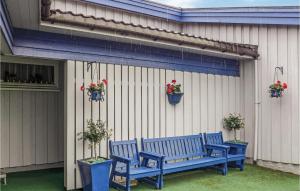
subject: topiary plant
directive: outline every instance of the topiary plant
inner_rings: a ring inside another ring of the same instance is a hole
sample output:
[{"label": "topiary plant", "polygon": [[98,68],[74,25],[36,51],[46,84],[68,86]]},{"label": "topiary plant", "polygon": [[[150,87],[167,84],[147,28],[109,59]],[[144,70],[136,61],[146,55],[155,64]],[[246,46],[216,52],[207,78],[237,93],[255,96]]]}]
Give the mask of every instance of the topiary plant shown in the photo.
[{"label": "topiary plant", "polygon": [[242,118],[240,114],[234,113],[230,113],[228,116],[223,119],[223,124],[225,129],[226,128],[230,130],[233,130],[234,132],[234,138],[235,142],[237,142],[236,131],[242,128],[244,128],[245,124],[244,122],[244,118]]},{"label": "topiary plant", "polygon": [[87,131],[81,132],[77,135],[81,137],[77,140],[82,140],[87,141],[89,142],[89,146],[92,150],[92,154],[91,159],[88,160],[88,162],[92,163],[101,158],[99,157],[98,159],[97,150],[97,145],[100,145],[101,141],[106,138],[109,139],[112,134],[112,130],[107,130],[105,127],[105,122],[98,120],[95,122],[91,119],[87,121]]}]

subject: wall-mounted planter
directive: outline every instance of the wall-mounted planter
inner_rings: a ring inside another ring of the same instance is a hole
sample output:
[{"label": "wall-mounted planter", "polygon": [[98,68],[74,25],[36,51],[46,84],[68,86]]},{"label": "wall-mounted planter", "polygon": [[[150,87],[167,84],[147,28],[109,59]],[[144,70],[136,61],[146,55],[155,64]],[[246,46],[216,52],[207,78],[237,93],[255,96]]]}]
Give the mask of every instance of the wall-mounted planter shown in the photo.
[{"label": "wall-mounted planter", "polygon": [[84,161],[78,160],[78,164],[82,181],[83,190],[86,191],[109,191],[109,184],[110,170],[112,162],[112,160],[107,160],[103,162],[90,164],[89,163]]},{"label": "wall-mounted planter", "polygon": [[183,93],[175,93],[171,94],[167,94],[168,96],[168,100],[171,105],[175,105],[179,103],[180,102],[183,95]]},{"label": "wall-mounted planter", "polygon": [[282,93],[282,91],[278,91],[272,90],[270,91],[270,95],[273,99],[274,97],[277,98],[281,97]]}]

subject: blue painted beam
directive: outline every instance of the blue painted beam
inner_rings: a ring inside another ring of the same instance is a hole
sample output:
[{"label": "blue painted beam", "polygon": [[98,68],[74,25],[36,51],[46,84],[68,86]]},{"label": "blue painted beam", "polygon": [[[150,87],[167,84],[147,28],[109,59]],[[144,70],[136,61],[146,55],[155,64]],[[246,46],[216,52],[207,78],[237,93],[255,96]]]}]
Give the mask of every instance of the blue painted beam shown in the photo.
[{"label": "blue painted beam", "polygon": [[1,31],[11,51],[12,51],[13,43],[13,32],[11,23],[9,17],[7,9],[4,1],[1,1],[0,6],[0,17],[1,15],[0,21],[0,25]]},{"label": "blue painted beam", "polygon": [[20,29],[15,29],[15,38],[14,51],[15,55],[40,57],[45,58],[69,60],[95,61],[114,64],[161,68],[175,70],[214,74],[235,76],[239,76],[239,62],[236,60],[220,58],[191,53],[140,45],[95,39],[75,36],[28,30]]},{"label": "blue painted beam", "polygon": [[250,24],[261,24],[284,25],[300,25],[300,6],[278,7],[250,7],[228,8],[200,8],[194,9],[186,8],[178,8],[165,5],[149,1],[141,0],[85,0],[85,1],[96,4],[138,13],[140,13],[152,16],[175,21],[180,22],[213,23],[227,23]]}]

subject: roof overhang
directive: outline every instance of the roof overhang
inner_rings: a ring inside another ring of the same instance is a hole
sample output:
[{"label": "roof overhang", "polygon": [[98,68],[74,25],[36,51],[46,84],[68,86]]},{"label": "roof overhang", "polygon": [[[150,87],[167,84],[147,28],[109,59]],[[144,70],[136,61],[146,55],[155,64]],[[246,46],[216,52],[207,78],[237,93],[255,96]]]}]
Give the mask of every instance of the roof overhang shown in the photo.
[{"label": "roof overhang", "polygon": [[174,7],[150,1],[144,0],[81,0],[81,1],[94,4],[101,6],[106,6],[110,7],[152,16],[175,21],[180,22],[207,23],[221,23],[244,24],[260,24],[283,25],[300,25],[300,6],[289,6],[257,7],[239,7],[205,8],[182,8]]},{"label": "roof overhang", "polygon": [[80,14],[75,14],[69,11],[67,13],[60,10],[50,10],[51,14],[47,17],[44,17],[44,21],[41,24],[42,26],[59,28],[60,29],[73,30],[89,34],[92,33],[101,36],[119,41],[124,41],[137,43],[141,43],[152,46],[164,47],[174,49],[185,49],[186,51],[197,52],[203,54],[213,55],[221,57],[228,57],[238,59],[254,59],[258,57],[257,46],[253,45],[248,45],[216,41],[200,37],[173,31],[169,31],[165,30],[137,25],[130,23],[118,22],[114,20],[107,20],[104,18],[97,18],[93,16],[87,16]]}]

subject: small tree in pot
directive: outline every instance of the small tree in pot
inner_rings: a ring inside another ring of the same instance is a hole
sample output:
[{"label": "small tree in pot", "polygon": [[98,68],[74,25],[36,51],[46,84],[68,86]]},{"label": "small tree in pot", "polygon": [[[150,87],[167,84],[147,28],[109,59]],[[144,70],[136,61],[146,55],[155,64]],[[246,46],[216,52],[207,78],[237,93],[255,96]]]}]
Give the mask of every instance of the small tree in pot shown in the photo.
[{"label": "small tree in pot", "polygon": [[112,135],[112,131],[105,128],[105,123],[99,119],[95,122],[92,120],[87,120],[87,131],[82,132],[78,134],[80,140],[88,141],[89,145],[92,150],[92,154],[91,158],[80,160],[78,162],[79,167],[84,191],[109,191],[109,178],[110,168],[112,161],[101,157],[97,153],[97,146],[99,146],[102,140],[107,139]]},{"label": "small tree in pot", "polygon": [[224,128],[226,128],[230,130],[233,130],[234,132],[234,142],[238,142],[237,139],[237,135],[236,131],[242,128],[244,128],[245,125],[244,121],[244,117],[243,119],[240,114],[234,113],[230,113],[228,116],[223,119],[224,124]]}]

